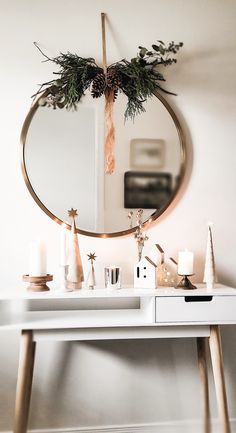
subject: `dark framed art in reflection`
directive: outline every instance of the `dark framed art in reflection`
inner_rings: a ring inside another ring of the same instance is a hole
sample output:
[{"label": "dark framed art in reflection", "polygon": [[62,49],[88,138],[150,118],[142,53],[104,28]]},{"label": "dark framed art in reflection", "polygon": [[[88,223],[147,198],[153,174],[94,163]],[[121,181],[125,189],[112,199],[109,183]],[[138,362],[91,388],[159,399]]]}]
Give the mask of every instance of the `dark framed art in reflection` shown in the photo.
[{"label": "dark framed art in reflection", "polygon": [[172,193],[172,175],[169,173],[143,172],[133,171],[129,171],[124,173],[124,207],[126,208],[159,209],[165,205],[169,199]]}]

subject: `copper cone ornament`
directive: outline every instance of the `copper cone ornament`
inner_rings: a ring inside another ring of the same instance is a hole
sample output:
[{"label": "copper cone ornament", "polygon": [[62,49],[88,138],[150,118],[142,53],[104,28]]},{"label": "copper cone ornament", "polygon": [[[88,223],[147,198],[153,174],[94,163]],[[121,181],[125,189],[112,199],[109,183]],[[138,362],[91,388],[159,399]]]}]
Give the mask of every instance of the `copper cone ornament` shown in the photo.
[{"label": "copper cone ornament", "polygon": [[67,212],[72,219],[71,230],[69,238],[68,259],[68,272],[66,280],[66,286],[67,290],[76,290],[82,288],[82,282],[84,281],[84,277],[82,263],[79,249],[78,238],[76,231],[75,217],[77,216],[77,211],[72,208]]},{"label": "copper cone ornament", "polygon": [[205,266],[203,282],[207,283],[206,284],[207,289],[213,289],[216,281],[216,279],[215,262],[213,244],[212,233],[212,224],[208,222],[208,228],[207,245],[206,249]]}]

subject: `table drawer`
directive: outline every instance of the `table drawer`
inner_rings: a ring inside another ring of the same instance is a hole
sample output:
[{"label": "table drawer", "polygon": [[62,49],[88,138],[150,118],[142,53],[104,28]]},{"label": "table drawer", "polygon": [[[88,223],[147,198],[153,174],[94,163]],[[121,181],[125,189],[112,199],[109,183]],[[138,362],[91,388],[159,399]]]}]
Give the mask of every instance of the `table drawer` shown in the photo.
[{"label": "table drawer", "polygon": [[156,309],[155,311],[156,323],[177,322],[206,322],[227,323],[232,322],[236,320],[236,296],[202,296],[195,295],[191,296],[180,296],[160,297],[156,297],[156,301],[155,303]]}]

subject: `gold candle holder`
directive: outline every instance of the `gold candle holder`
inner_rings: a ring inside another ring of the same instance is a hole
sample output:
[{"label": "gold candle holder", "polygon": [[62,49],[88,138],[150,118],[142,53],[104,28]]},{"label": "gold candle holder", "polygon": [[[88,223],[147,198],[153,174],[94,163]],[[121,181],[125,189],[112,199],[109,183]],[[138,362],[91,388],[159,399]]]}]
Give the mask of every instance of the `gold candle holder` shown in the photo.
[{"label": "gold candle holder", "polygon": [[178,274],[183,277],[176,287],[174,288],[178,289],[191,290],[197,289],[197,287],[191,283],[191,282],[188,277],[193,275],[195,274],[184,275]]},{"label": "gold candle holder", "polygon": [[37,276],[23,275],[23,280],[24,282],[28,282],[30,283],[27,288],[28,291],[37,292],[49,291],[50,289],[47,285],[46,283],[53,280],[53,275],[49,274],[48,274],[44,276]]}]

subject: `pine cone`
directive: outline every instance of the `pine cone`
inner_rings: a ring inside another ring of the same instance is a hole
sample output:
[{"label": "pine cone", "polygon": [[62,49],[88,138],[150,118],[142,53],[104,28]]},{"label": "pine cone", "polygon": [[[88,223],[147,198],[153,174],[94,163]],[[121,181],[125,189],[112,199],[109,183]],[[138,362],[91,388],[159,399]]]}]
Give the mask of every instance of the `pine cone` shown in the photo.
[{"label": "pine cone", "polygon": [[106,83],[109,88],[115,91],[117,91],[118,87],[121,85],[121,81],[120,77],[118,73],[114,68],[109,68],[111,69],[108,69],[106,77]]},{"label": "pine cone", "polygon": [[96,98],[101,97],[105,90],[106,86],[106,80],[104,72],[97,74],[92,83],[91,94],[93,98]]}]

